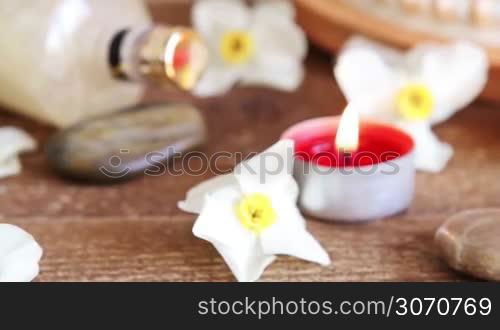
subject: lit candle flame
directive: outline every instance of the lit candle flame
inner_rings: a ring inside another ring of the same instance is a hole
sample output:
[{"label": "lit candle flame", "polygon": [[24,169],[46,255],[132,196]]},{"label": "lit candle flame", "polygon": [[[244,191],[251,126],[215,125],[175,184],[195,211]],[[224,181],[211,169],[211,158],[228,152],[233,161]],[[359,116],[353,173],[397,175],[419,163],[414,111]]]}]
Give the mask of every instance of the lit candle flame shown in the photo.
[{"label": "lit candle flame", "polygon": [[343,115],[341,117],[337,131],[335,142],[336,149],[343,152],[353,152],[357,150],[359,145],[359,114],[356,108],[353,104],[349,104],[344,111]]}]

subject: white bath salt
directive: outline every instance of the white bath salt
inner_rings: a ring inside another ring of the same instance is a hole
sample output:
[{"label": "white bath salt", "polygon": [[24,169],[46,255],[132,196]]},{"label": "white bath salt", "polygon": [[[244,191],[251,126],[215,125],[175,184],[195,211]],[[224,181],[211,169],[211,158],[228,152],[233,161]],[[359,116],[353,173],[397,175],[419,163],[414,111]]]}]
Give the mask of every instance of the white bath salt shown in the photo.
[{"label": "white bath salt", "polygon": [[37,145],[36,141],[24,131],[14,127],[0,127],[0,179],[3,178],[19,174],[21,171],[21,164],[18,155],[21,153],[35,150]]}]

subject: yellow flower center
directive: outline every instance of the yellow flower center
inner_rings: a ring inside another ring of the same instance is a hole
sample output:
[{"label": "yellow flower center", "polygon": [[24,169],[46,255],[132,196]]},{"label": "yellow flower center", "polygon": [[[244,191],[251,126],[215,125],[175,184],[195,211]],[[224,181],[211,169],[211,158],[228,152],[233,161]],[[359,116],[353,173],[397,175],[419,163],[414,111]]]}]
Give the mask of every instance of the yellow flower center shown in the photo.
[{"label": "yellow flower center", "polygon": [[396,104],[398,112],[404,119],[411,120],[421,120],[428,119],[432,114],[434,106],[434,99],[431,91],[427,86],[419,84],[411,84],[401,89],[397,97]]},{"label": "yellow flower center", "polygon": [[224,61],[230,64],[243,64],[248,62],[254,53],[254,41],[252,36],[250,33],[243,31],[233,30],[225,33],[222,37],[221,41],[220,50],[222,57]]},{"label": "yellow flower center", "polygon": [[252,231],[258,233],[274,224],[276,222],[277,216],[270,199],[262,194],[257,193],[246,196],[244,196],[236,206],[236,214],[243,226]]}]

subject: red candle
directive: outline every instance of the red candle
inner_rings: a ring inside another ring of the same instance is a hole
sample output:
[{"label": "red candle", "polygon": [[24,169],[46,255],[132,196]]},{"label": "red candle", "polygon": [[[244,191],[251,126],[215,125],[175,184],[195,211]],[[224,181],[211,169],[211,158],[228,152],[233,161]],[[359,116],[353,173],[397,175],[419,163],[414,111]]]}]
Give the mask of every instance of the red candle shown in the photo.
[{"label": "red candle", "polygon": [[[322,219],[355,223],[383,218],[405,210],[411,203],[414,193],[415,169],[413,157],[414,143],[411,137],[397,128],[386,124],[373,121],[359,121],[354,107],[345,110],[341,123],[341,117],[326,117],[313,119],[299,123],[288,129],[281,138],[295,140],[295,159],[294,175],[301,189],[299,204],[305,213]],[[342,148],[348,151],[343,153]]]}]

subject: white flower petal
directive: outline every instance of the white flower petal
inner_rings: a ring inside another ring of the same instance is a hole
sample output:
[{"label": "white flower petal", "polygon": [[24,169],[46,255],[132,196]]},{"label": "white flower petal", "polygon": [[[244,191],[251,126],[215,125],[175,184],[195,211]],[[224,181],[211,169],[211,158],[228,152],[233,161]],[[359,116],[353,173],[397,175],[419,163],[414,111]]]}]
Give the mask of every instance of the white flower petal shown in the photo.
[{"label": "white flower petal", "polygon": [[0,163],[0,179],[16,175],[20,173],[21,171],[21,164],[17,156],[13,156],[9,158]]},{"label": "white flower petal", "polygon": [[[372,48],[354,47],[350,47],[342,51],[338,57],[337,62],[334,69],[334,73],[338,84],[348,101],[361,100],[369,98],[382,96],[392,103],[397,91],[401,85],[401,78],[397,71],[384,61],[381,55]],[[377,109],[373,108],[373,114],[390,110],[392,109]]]},{"label": "white flower petal", "polygon": [[378,93],[367,94],[362,98],[357,98],[349,102],[348,105],[356,108],[357,112],[361,117],[374,119],[378,121],[393,122],[399,118],[395,109],[394,96],[394,91],[388,91],[390,90],[382,91],[382,90]]},{"label": "white flower petal", "polygon": [[287,22],[295,20],[295,8],[292,3],[288,0],[261,0],[256,2],[254,6],[254,16],[256,21],[261,21],[265,20],[275,22],[280,21]]},{"label": "white flower petal", "polygon": [[15,226],[6,224],[0,224],[0,282],[25,282],[33,280],[38,274],[39,270],[38,264],[42,254],[42,249],[36,242],[32,236],[23,230]]},{"label": "white flower petal", "polygon": [[251,12],[243,1],[239,0],[197,0],[193,6],[191,15],[192,23],[196,30],[206,37],[210,39],[221,34],[222,31],[237,29],[239,30],[248,28],[251,20]]},{"label": "white flower petal", "polygon": [[14,127],[2,127],[0,130],[0,143],[3,145],[0,149],[0,178],[14,175],[19,173],[21,169],[21,166],[17,156],[20,153],[34,150],[36,147],[36,141],[31,138],[26,132]]},{"label": "white flower petal", "polygon": [[261,20],[257,19],[252,29],[252,33],[255,41],[255,56],[249,69],[244,72],[240,82],[246,85],[262,85],[272,87],[286,91],[294,91],[299,87],[304,78],[304,69],[302,64],[307,52],[307,40],[302,30],[291,20],[283,21],[279,22],[275,20]]},{"label": "white flower petal", "polygon": [[430,87],[434,94],[435,100],[435,110],[431,119],[431,124],[436,124],[446,120],[459,110],[463,108],[473,101],[483,90],[488,78],[488,70],[489,64],[487,56],[484,50],[480,47],[465,41],[461,41],[450,45],[438,45],[426,44],[417,47],[408,54],[408,64],[417,74],[417,78]]},{"label": "white flower petal", "polygon": [[269,255],[273,255],[277,254],[293,256],[305,260],[318,263],[325,266],[331,263],[330,259],[327,253],[316,240],[307,230],[305,226],[305,221],[295,204],[283,199],[276,203],[273,200],[273,205],[276,209],[278,216],[277,222],[265,230],[260,235],[260,239],[264,253]]},{"label": "white flower petal", "polygon": [[230,67],[226,68],[219,65],[215,65],[212,63],[206,70],[202,77],[193,90],[192,93],[197,96],[202,97],[218,96],[227,93],[240,78],[242,71],[234,69]]},{"label": "white flower petal", "polygon": [[359,48],[362,49],[370,50],[375,53],[378,54],[385,64],[391,67],[400,67],[405,65],[406,59],[406,54],[402,51],[391,47],[385,46],[385,44],[367,38],[359,35],[356,35],[347,40],[343,46],[343,50],[347,50]]},{"label": "white flower petal", "polygon": [[[263,21],[265,22],[256,21],[251,29],[255,43],[256,59],[259,62],[270,65],[276,65],[280,64],[280,59],[287,61],[290,57],[295,63],[300,62],[305,58],[308,47],[306,35],[299,26],[292,21],[285,22]],[[272,58],[268,61],[266,57]]]},{"label": "white flower petal", "polygon": [[305,73],[301,62],[288,66],[280,64],[273,66],[257,65],[251,70],[246,71],[243,75],[240,81],[242,85],[267,86],[287,92],[293,92],[299,88],[304,78]]},{"label": "white flower petal", "polygon": [[240,248],[244,250],[253,246],[256,236],[253,232],[245,228],[240,222],[235,213],[235,208],[242,196],[239,191],[231,188],[225,188],[207,196],[202,210],[194,225],[193,230],[194,235],[198,237],[206,240],[215,244]]},{"label": "white flower petal", "polygon": [[258,279],[266,267],[274,260],[274,256],[266,255],[262,252],[262,248],[258,241],[258,236],[253,232],[247,229],[240,223],[235,214],[235,206],[241,196],[240,192],[231,188],[223,188],[207,196],[202,210],[193,228],[193,234],[198,237],[208,241],[212,243],[224,259],[235,276],[240,281],[254,281]]},{"label": "white flower petal", "polygon": [[411,135],[415,142],[415,156],[416,168],[420,170],[436,173],[442,171],[453,155],[453,148],[448,144],[441,142],[432,131],[429,123],[423,122],[412,123],[410,122],[402,122],[398,125]]},{"label": "white flower petal", "polygon": [[36,141],[23,131],[17,128],[13,127],[2,127],[0,130],[0,141],[2,145],[2,148],[0,148],[0,161],[1,161],[19,153],[34,150],[36,147]]},{"label": "white flower petal", "polygon": [[284,194],[295,201],[298,194],[298,188],[296,183],[292,176],[294,160],[294,140],[281,140],[263,152],[241,163],[235,168],[234,173],[244,194],[248,194],[258,192],[266,194]]},{"label": "white flower petal", "polygon": [[274,255],[264,255],[261,246],[256,239],[253,246],[247,246],[243,248],[239,247],[232,247],[216,244],[214,246],[221,255],[232,272],[238,281],[243,282],[250,282],[257,281],[261,276],[264,271],[276,258]]},{"label": "white flower petal", "polygon": [[228,174],[226,175],[220,175],[212,178],[197,185],[189,190],[186,195],[186,200],[178,202],[178,207],[182,210],[186,212],[199,214],[203,207],[205,201],[205,197],[208,193],[212,193],[225,187],[229,187],[236,190],[238,186],[238,182],[233,174]]}]

